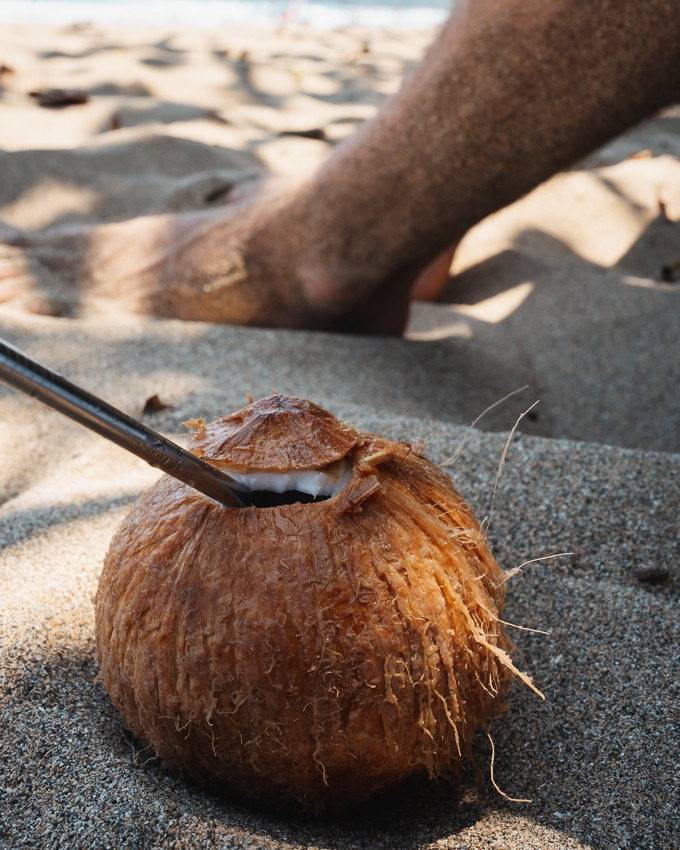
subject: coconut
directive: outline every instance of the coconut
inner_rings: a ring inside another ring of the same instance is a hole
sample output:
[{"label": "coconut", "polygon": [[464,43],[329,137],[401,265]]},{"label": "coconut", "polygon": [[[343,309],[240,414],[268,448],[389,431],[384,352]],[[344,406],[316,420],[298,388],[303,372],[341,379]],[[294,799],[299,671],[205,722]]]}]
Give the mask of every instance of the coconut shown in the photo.
[{"label": "coconut", "polygon": [[476,518],[444,473],[405,444],[352,429],[312,402],[276,395],[210,424],[197,421],[191,451],[236,477],[251,494],[251,505],[226,509],[173,478],[163,477],[140,498],[114,537],[105,560],[96,598],[96,645],[100,674],[112,701],[136,737],[168,767],[215,791],[225,791],[265,805],[317,812],[345,808],[416,773],[437,776],[453,772],[470,753],[474,733],[500,710],[506,685],[517,671],[509,655],[510,645],[500,621],[505,584]]}]

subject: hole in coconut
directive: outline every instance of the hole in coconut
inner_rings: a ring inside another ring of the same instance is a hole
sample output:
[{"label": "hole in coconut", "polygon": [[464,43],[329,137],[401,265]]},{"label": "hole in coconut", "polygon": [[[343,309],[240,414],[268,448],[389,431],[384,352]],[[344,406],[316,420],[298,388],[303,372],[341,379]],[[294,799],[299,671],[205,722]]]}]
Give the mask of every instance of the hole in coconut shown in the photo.
[{"label": "hole in coconut", "polygon": [[327,500],[342,489],[350,479],[352,471],[352,463],[347,457],[319,469],[303,470],[293,470],[286,472],[259,472],[239,473],[225,469],[234,480],[245,505],[263,508],[298,503],[311,503]]},{"label": "hole in coconut", "polygon": [[250,506],[260,508],[266,508],[297,503],[313,503],[327,500],[330,496],[326,495],[322,496],[313,496],[307,493],[297,490],[292,490],[279,493],[269,490],[258,490],[254,491],[248,491],[240,494],[245,506]]}]

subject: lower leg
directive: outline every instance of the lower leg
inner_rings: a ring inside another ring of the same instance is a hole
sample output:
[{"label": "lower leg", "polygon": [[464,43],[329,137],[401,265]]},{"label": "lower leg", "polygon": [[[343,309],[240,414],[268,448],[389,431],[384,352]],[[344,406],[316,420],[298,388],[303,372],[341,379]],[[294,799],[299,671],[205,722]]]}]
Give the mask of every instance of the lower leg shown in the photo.
[{"label": "lower leg", "polygon": [[[321,250],[306,257],[301,273],[311,300],[329,298],[339,304],[344,293],[347,309],[372,287],[397,296],[403,295],[392,282],[415,273],[489,214],[510,203],[616,135],[680,97],[680,66],[676,60],[680,34],[680,16],[675,0],[601,0],[597,3],[571,0],[459,0],[450,19],[419,68],[380,113],[331,157],[295,202],[300,221],[312,222]],[[291,227],[297,216],[287,215]]]}]

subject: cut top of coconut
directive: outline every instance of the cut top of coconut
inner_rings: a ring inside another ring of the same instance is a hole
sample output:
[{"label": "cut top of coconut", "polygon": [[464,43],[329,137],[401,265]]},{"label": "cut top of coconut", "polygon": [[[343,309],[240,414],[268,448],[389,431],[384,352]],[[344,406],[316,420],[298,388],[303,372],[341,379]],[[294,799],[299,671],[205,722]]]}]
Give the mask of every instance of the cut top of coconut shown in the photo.
[{"label": "cut top of coconut", "polygon": [[231,473],[289,473],[295,470],[318,470],[339,461],[362,442],[362,435],[313,402],[294,397],[273,395],[254,402],[237,412],[208,424],[198,420],[186,423],[198,430],[189,448],[194,454]]}]

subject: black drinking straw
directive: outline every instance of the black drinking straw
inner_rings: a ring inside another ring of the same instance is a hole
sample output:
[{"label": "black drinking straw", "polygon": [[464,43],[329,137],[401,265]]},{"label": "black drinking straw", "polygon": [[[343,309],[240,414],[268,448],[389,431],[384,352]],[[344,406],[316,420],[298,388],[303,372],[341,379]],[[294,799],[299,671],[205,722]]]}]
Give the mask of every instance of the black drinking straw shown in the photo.
[{"label": "black drinking straw", "polygon": [[228,507],[236,507],[244,505],[234,489],[235,482],[225,473],[187,451],[173,442],[31,358],[7,342],[0,340],[0,380],[34,398],[106,438],[214,500]]}]

